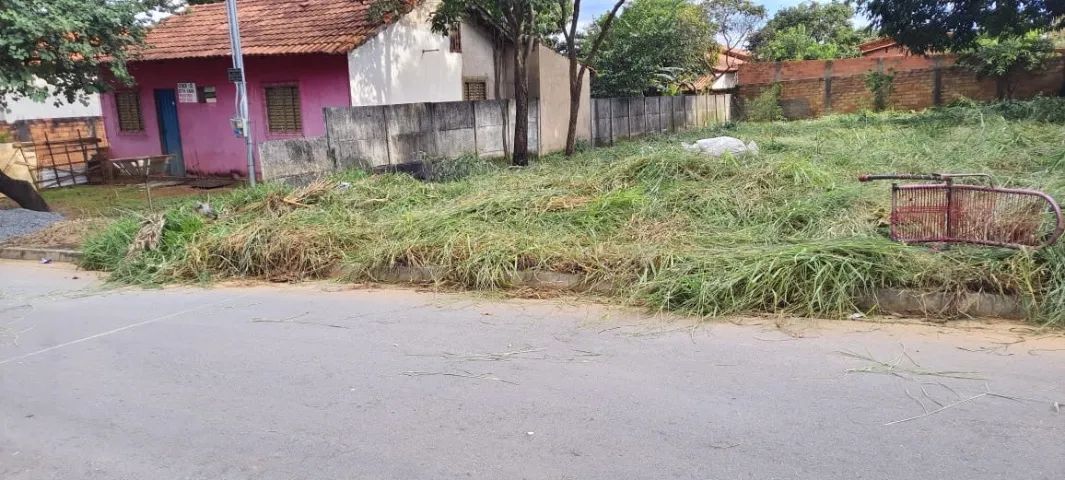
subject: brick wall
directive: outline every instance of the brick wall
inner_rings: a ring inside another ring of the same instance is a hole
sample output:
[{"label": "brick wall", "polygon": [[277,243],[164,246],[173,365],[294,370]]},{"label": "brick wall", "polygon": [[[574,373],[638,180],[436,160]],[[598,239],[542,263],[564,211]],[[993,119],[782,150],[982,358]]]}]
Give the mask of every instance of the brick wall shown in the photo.
[{"label": "brick wall", "polygon": [[[749,63],[739,66],[739,100],[752,99],[775,82],[781,84],[781,103],[788,118],[814,117],[833,112],[853,112],[872,107],[873,95],[865,86],[865,75],[871,71],[881,71],[894,74],[893,92],[889,99],[889,107],[902,110],[918,110],[964,98],[985,101],[997,99],[1004,92],[1002,84],[994,79],[978,77],[969,70],[955,65],[955,58],[951,56],[924,57],[920,56],[903,56],[899,57],[867,57],[829,61],[808,61],[761,63]],[[1043,72],[1022,75],[1014,80],[1014,98],[1028,98],[1038,95],[1058,95],[1065,84],[1065,59],[1058,58]]]},{"label": "brick wall", "polygon": [[[38,159],[38,166],[49,166],[54,163],[64,164],[81,161],[82,156],[80,145],[70,146],[70,142],[76,142],[80,138],[84,140],[95,138],[99,139],[99,149],[104,150],[108,147],[102,119],[98,117],[71,118],[25,120],[8,123],[0,123],[0,129],[8,132],[9,141],[32,143]],[[50,154],[46,144],[46,140],[54,144]],[[89,155],[94,153],[90,147]]]}]

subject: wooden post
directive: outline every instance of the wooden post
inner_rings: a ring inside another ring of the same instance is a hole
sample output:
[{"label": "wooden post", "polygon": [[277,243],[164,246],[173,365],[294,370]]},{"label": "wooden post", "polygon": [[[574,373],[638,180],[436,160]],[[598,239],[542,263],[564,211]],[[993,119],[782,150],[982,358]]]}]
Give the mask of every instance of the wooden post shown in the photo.
[{"label": "wooden post", "polygon": [[55,163],[55,159],[51,143],[47,132],[44,132],[46,148],[49,154],[49,158],[51,162],[55,182],[57,187],[62,185],[61,181],[59,178],[58,170]]},{"label": "wooden post", "polygon": [[[82,157],[85,165],[85,169],[86,183],[88,183],[89,173],[89,161],[88,150],[79,129],[77,129],[76,132],[77,137],[82,153]],[[73,182],[76,186],[77,183],[76,176],[73,171],[73,167],[71,167],[71,173],[74,177]]]}]

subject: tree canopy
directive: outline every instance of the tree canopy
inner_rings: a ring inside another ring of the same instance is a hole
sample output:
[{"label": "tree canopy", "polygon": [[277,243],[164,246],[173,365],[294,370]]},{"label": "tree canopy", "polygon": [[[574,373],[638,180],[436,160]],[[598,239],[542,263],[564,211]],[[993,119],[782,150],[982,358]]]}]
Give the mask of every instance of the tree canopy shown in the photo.
[{"label": "tree canopy", "polygon": [[998,39],[1023,36],[1033,31],[1057,30],[1065,26],[1065,1],[1058,0],[857,0],[859,8],[870,17],[873,26],[883,35],[891,37],[914,52],[923,53],[934,51],[960,51],[975,45],[982,39]]},{"label": "tree canopy", "polygon": [[431,23],[433,31],[443,34],[450,32],[463,20],[473,20],[492,27],[495,33],[512,45],[512,57],[514,77],[515,121],[512,162],[516,166],[528,165],[528,112],[529,106],[528,57],[538,43],[557,31],[559,19],[564,13],[557,0],[442,0],[431,14]]},{"label": "tree canopy", "polygon": [[[767,15],[765,7],[754,3],[749,0],[704,0],[703,6],[706,10],[712,27],[722,41],[724,48],[728,50],[737,49],[746,43],[751,35],[760,28],[765,21]],[[726,56],[726,62],[730,61],[734,57]]]},{"label": "tree canopy", "polygon": [[126,65],[132,48],[142,43],[151,17],[147,12],[174,9],[182,3],[175,0],[3,0],[0,9],[0,107],[4,107],[7,95],[43,100],[53,93],[72,103],[108,88],[99,73],[104,68],[120,81],[129,81]]},{"label": "tree canopy", "polygon": [[[664,75],[679,83],[690,81],[710,71],[710,55],[716,47],[714,32],[703,8],[686,0],[634,0],[617,17],[611,30],[602,42],[598,57],[589,63],[597,70],[592,87],[593,95],[604,97],[641,95],[650,90],[661,89]],[[596,38],[604,20],[601,18],[590,26],[587,38]],[[581,52],[589,50],[582,47]]]},{"label": "tree canopy", "polygon": [[751,35],[748,46],[758,59],[775,61],[786,60],[824,59],[854,57],[859,55],[858,45],[867,39],[868,35],[855,28],[852,20],[855,14],[855,9],[845,2],[834,0],[828,2],[808,2],[780,10],[769,20],[763,28]]}]

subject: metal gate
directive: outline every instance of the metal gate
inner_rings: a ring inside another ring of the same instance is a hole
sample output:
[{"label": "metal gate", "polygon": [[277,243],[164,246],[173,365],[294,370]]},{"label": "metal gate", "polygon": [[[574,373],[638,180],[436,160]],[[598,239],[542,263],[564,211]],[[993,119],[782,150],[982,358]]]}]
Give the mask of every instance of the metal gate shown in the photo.
[{"label": "metal gate", "polygon": [[[886,175],[864,175],[858,178],[863,182],[878,180],[925,180],[937,182],[925,184],[892,185],[892,206],[890,222],[891,239],[906,243],[964,243],[1015,248],[1028,247],[1039,248],[1055,243],[1065,230],[1061,209],[1054,199],[1042,192],[1026,189],[996,188],[987,174],[936,174],[918,175],[890,174]],[[955,184],[954,180],[962,177],[980,177],[986,179],[988,185]]]}]

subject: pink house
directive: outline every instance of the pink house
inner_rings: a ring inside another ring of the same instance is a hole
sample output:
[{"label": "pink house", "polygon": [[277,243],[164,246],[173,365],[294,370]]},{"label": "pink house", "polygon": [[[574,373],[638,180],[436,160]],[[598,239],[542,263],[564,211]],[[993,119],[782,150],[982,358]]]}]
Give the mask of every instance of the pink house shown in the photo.
[{"label": "pink house", "polygon": [[[257,143],[279,139],[324,135],[323,108],[332,107],[499,98],[502,69],[491,37],[480,28],[464,24],[448,37],[430,31],[429,15],[439,0],[419,1],[410,13],[396,16],[370,13],[373,0],[238,0],[253,140]],[[226,75],[231,62],[224,3],[190,6],[186,12],[165,19],[148,34],[147,46],[129,66],[135,85],[116,85],[114,91],[102,95],[101,104],[112,157],[172,154],[171,175],[247,175],[243,140],[234,133],[230,120],[235,114],[236,88]]]}]

